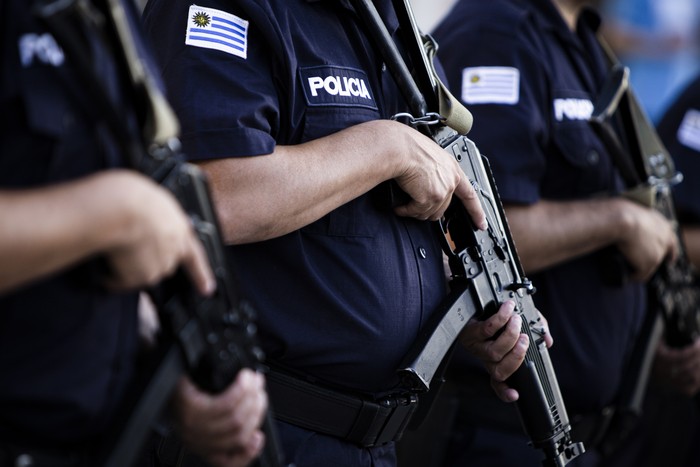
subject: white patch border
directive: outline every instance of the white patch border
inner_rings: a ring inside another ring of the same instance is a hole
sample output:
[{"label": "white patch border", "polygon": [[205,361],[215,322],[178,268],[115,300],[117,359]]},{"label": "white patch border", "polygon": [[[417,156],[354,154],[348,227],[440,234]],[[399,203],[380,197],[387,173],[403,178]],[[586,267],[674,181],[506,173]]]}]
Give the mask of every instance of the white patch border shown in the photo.
[{"label": "white patch border", "polygon": [[[233,14],[221,10],[199,6],[193,3],[188,10],[185,44],[194,47],[218,50],[247,60],[248,30],[249,22]],[[203,42],[190,39],[191,29],[194,13],[204,12],[211,16],[219,16],[227,20],[235,23],[244,28],[243,34],[244,36],[243,40],[242,51],[230,46],[214,42]]]}]

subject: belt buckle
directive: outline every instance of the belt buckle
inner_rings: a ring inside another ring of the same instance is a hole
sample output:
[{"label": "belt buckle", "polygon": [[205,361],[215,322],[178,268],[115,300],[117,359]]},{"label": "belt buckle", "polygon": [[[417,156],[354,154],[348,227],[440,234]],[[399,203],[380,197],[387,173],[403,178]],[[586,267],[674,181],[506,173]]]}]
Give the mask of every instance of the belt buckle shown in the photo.
[{"label": "belt buckle", "polygon": [[392,411],[387,417],[386,422],[377,436],[375,445],[380,445],[392,441],[397,441],[401,438],[406,427],[417,407],[418,402],[418,398],[416,394],[408,394],[410,395],[390,397],[382,399],[378,404]]}]

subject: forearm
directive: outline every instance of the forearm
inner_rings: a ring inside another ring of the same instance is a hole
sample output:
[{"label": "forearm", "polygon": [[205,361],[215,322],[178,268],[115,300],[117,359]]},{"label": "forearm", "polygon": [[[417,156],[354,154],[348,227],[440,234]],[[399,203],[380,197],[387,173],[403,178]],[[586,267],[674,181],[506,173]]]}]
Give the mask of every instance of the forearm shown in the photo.
[{"label": "forearm", "polygon": [[630,202],[617,198],[556,202],[543,200],[528,206],[510,205],[505,207],[508,222],[512,232],[517,250],[526,273],[532,273],[595,251],[618,241],[629,226],[629,219],[624,213]]},{"label": "forearm", "polygon": [[700,226],[682,226],[682,233],[686,249],[687,254],[691,262],[696,268],[700,268]]},{"label": "forearm", "polygon": [[384,132],[397,130],[395,122],[377,121],[355,126],[329,136],[295,146],[278,146],[273,154],[262,156],[215,160],[202,163],[210,178],[214,198],[226,243],[242,243],[258,241],[283,235],[309,224],[336,208],[365,193],[383,181],[395,177],[400,169],[398,165],[395,146],[402,143]]},{"label": "forearm", "polygon": [[[115,186],[131,175],[115,171],[110,174],[94,175],[77,181],[36,189],[9,191],[0,191],[0,210],[3,220],[0,226],[0,292],[58,271],[118,243],[119,237],[125,235],[130,227],[128,217],[129,190],[114,190]],[[105,183],[107,176],[114,184]]]}]

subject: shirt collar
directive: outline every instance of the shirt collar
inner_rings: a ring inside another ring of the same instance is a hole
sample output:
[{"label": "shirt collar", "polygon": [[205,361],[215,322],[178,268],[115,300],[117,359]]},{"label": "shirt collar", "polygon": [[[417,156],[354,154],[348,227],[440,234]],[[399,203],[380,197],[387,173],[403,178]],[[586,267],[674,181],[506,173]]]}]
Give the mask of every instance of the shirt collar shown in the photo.
[{"label": "shirt collar", "polygon": [[[376,8],[380,15],[384,20],[388,30],[392,33],[398,28],[398,21],[393,9],[392,1],[384,0],[372,0]],[[307,3],[312,3],[336,1],[348,10],[355,11],[350,0],[306,0]]]},{"label": "shirt collar", "polygon": [[579,36],[592,33],[596,33],[601,23],[600,15],[591,7],[585,5],[582,9],[577,20],[576,27],[576,31],[572,31],[560,13],[553,0],[533,0],[530,4],[544,17],[545,21],[543,27],[552,31],[562,40],[576,47],[581,47]]}]

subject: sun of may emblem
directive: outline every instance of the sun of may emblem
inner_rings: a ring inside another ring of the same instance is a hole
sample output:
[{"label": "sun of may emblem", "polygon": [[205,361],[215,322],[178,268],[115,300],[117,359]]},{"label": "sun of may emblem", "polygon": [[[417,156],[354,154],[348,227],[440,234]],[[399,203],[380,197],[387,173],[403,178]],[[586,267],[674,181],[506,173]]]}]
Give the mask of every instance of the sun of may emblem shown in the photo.
[{"label": "sun of may emblem", "polygon": [[192,19],[195,24],[200,27],[205,27],[209,25],[211,21],[209,15],[208,15],[204,12],[198,12],[193,15]]}]

